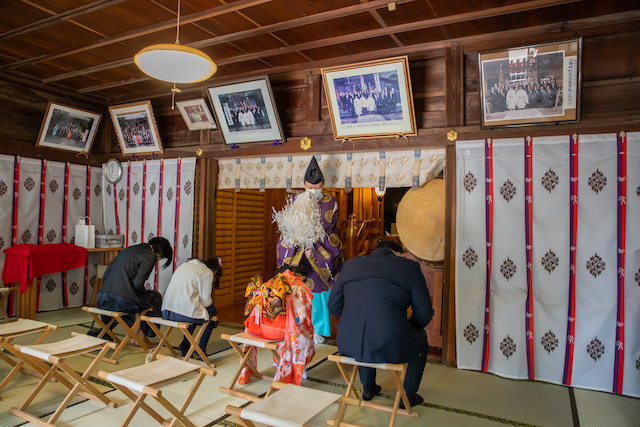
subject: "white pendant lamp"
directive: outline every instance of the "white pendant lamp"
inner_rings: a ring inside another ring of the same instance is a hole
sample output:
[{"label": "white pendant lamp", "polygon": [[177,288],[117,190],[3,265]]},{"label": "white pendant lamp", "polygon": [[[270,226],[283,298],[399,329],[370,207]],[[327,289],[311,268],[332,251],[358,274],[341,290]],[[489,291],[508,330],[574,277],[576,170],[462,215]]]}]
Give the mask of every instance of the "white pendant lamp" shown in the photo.
[{"label": "white pendant lamp", "polygon": [[180,0],[178,0],[177,27],[177,34],[175,44],[157,44],[149,46],[143,49],[135,55],[134,61],[141,71],[153,78],[164,81],[174,83],[194,83],[204,81],[213,75],[217,70],[217,66],[209,56],[197,49],[187,46],[180,45],[179,41],[180,9]]}]

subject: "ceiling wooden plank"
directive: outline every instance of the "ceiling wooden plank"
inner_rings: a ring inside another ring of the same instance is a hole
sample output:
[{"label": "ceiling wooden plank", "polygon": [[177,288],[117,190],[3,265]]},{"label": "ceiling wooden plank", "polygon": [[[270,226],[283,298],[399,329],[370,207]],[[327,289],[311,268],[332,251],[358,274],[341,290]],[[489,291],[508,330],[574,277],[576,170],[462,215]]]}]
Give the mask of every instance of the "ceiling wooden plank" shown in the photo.
[{"label": "ceiling wooden plank", "polygon": [[[355,63],[367,60],[403,55],[423,55],[455,45],[459,45],[466,51],[474,51],[475,46],[487,43],[494,43],[498,41],[519,40],[527,36],[549,34],[549,40],[561,37],[570,37],[571,33],[580,30],[621,24],[640,20],[640,10],[634,10],[587,18],[520,28],[504,31],[430,42],[395,48],[382,51],[359,54],[350,56],[349,60]],[[288,73],[308,70],[312,68],[316,70],[327,67],[345,64],[345,58],[339,57],[307,64],[301,64],[273,68],[268,70],[270,74]],[[129,101],[162,97],[167,94],[150,93],[139,93],[135,99],[128,98],[117,101]],[[253,76],[265,70],[254,70],[250,72],[233,74],[232,79],[238,79]],[[184,89],[182,93],[201,91],[202,87]],[[218,80],[217,83],[224,80]]]},{"label": "ceiling wooden plank", "polygon": [[13,37],[33,31],[38,30],[57,23],[70,20],[79,16],[89,13],[124,2],[126,0],[99,0],[99,1],[58,14],[54,15],[50,17],[0,34],[0,40],[6,40]]},{"label": "ceiling wooden plank", "polygon": [[[216,61],[218,66],[222,66],[245,61],[307,50],[387,35],[406,32],[481,19],[504,15],[580,1],[581,0],[533,0],[533,1],[456,15],[436,18],[356,33],[339,37],[324,39],[250,54],[240,55],[224,60]],[[252,30],[243,31],[211,39],[207,39],[212,43],[203,45],[203,41],[189,44],[194,47],[203,47],[212,45],[214,41],[225,42],[250,36],[255,36],[258,32],[262,34],[275,31],[269,28],[286,24],[292,25],[289,20],[285,22]],[[83,70],[64,74],[46,79],[45,82],[51,82],[74,76],[84,75]],[[309,18],[318,18],[318,14],[296,20],[299,26],[308,24]],[[111,62],[100,66],[91,67],[91,72],[112,68]],[[119,66],[127,65],[133,62],[130,58],[114,62]],[[105,89],[98,86],[89,87],[87,92]],[[120,82],[124,84],[132,84],[128,81],[137,82],[141,79],[132,79]],[[329,12],[336,12],[348,8],[344,8]],[[373,2],[364,4],[370,6]]]},{"label": "ceiling wooden plank", "polygon": [[[189,46],[200,49],[218,44],[244,39],[287,29],[325,21],[364,12],[382,7],[386,7],[388,0],[376,0],[376,1],[361,5],[351,6],[307,16],[303,18],[296,19],[248,30],[241,31],[188,44]],[[79,76],[131,64],[133,63],[133,57],[124,59],[68,73],[62,74],[45,79],[44,82],[52,82],[62,80],[66,78]],[[544,1],[556,1],[572,2],[581,0],[541,0]],[[414,0],[398,0],[397,3],[406,3],[416,1]],[[0,68],[0,70],[7,67],[12,67],[12,63]],[[261,58],[259,55],[254,58]]]},{"label": "ceiling wooden plank", "polygon": [[[126,32],[94,42],[72,47],[36,57],[20,61],[0,67],[0,69],[13,69],[23,65],[46,61],[89,50],[99,47],[127,40],[144,35],[172,28],[176,26],[176,21],[172,19],[144,28]],[[273,0],[239,0],[239,1],[200,12],[187,16],[181,18],[181,24],[186,24],[191,23],[243,9],[272,1]]]}]

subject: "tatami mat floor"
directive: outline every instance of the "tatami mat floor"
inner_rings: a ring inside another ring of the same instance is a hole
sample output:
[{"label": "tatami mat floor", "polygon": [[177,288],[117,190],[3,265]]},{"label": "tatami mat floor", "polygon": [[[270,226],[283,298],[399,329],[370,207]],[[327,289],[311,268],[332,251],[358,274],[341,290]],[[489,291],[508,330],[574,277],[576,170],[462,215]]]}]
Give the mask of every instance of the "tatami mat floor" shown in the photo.
[{"label": "tatami mat floor", "polygon": [[[488,427],[501,425],[524,426],[640,427],[640,400],[606,393],[575,389],[537,382],[510,380],[488,374],[459,370],[436,364],[427,364],[419,393],[425,398],[425,403],[415,408],[420,414],[419,419],[398,415],[395,425],[399,427],[440,426]],[[220,339],[222,333],[234,334],[242,330],[240,325],[222,322],[213,334],[206,351],[216,368],[217,375],[205,379],[187,411],[187,416],[197,427],[228,426],[239,426],[238,419],[225,415],[224,408],[230,404],[236,406],[246,405],[248,401],[219,392],[220,386],[228,386],[236,370],[239,358],[227,342]],[[133,403],[109,384],[92,377],[97,387],[119,405],[114,409],[77,397],[72,406],[63,413],[57,424],[61,426],[119,427]],[[326,360],[327,355],[337,353],[337,347],[321,343],[316,348],[316,356],[308,367],[308,379],[302,382],[305,386],[342,394],[345,384],[335,364]],[[19,373],[3,392],[0,404],[0,427],[33,426],[8,413],[9,408],[19,406],[39,379]],[[59,325],[60,329],[49,336],[46,342],[53,342],[69,337],[72,331],[86,333],[90,324],[90,317],[79,309],[68,309],[38,314],[37,320]],[[42,417],[53,412],[67,390],[58,383],[48,383],[29,408],[29,412]],[[386,427],[389,423],[389,415],[369,408],[349,408],[344,422],[369,427]],[[127,345],[122,353],[118,365],[102,363],[98,369],[112,372],[144,363],[145,354],[139,348]],[[163,388],[163,395],[178,405],[191,386],[191,381],[185,381]],[[373,399],[390,405],[394,391],[392,378],[379,372],[378,381],[383,388],[382,395]],[[268,381],[253,379],[241,390],[259,396],[267,391]],[[130,425],[136,427],[158,425],[145,411],[138,411]],[[259,369],[274,371],[270,356],[261,349],[258,356]],[[69,360],[70,366],[81,372],[92,360],[88,358],[78,357]],[[168,416],[167,412],[149,398],[148,403],[162,415]],[[0,361],[0,379],[8,373],[9,366]],[[22,337],[14,342],[28,344],[34,338]],[[177,346],[180,333],[174,332],[172,344]]]}]

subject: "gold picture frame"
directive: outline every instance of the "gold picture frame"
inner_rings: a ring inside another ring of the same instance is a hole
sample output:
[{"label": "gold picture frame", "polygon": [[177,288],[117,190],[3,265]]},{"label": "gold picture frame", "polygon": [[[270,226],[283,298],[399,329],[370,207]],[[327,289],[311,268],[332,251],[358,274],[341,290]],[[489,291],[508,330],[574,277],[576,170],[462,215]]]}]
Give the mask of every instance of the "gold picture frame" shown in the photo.
[{"label": "gold picture frame", "polygon": [[403,56],[327,68],[321,70],[335,140],[384,137],[389,136],[412,136],[417,135],[416,119],[409,70],[408,56]]},{"label": "gold picture frame", "polygon": [[124,155],[140,155],[164,152],[150,100],[118,105],[109,107],[109,109],[121,150]]}]

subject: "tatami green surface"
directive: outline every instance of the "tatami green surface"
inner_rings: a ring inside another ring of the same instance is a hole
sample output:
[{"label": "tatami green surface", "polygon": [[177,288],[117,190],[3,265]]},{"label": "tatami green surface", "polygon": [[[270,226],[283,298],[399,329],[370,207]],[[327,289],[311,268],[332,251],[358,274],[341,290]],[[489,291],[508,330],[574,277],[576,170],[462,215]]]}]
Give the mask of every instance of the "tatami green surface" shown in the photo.
[{"label": "tatami green surface", "polygon": [[[455,369],[428,363],[419,392],[425,399],[425,403],[414,408],[421,414],[419,418],[398,415],[395,427],[450,426],[487,427],[503,425],[526,426],[640,427],[640,400],[604,393],[574,389],[538,382],[510,380],[493,375]],[[222,333],[233,334],[242,331],[241,326],[222,323],[214,331],[206,351],[210,359],[216,366],[216,377],[206,377],[186,414],[196,426],[239,426],[237,418],[227,416],[224,411],[226,405],[242,406],[249,403],[245,400],[219,392],[220,387],[228,387],[239,363],[239,357],[226,341],[219,339]],[[119,426],[132,406],[131,401],[109,385],[92,378],[97,387],[118,404],[118,408],[109,408],[99,403],[79,398],[62,414],[57,424],[61,426]],[[302,385],[341,394],[345,393],[345,384],[335,364],[326,360],[327,355],[338,352],[335,346],[323,344],[316,346],[316,355],[308,367],[308,378]],[[38,382],[37,378],[21,373],[3,390],[0,405],[0,427],[32,426],[23,420],[8,413],[8,409],[19,405]],[[60,330],[51,333],[46,342],[52,342],[68,338],[72,332],[86,333],[90,324],[90,317],[78,308],[38,314],[38,320],[60,325]],[[66,393],[66,388],[57,383],[48,383],[26,411],[46,419],[53,412]],[[391,414],[364,407],[359,408],[349,407],[344,422],[369,427],[387,427]],[[139,347],[127,345],[120,356],[118,366],[102,362],[97,370],[112,372],[144,363],[145,354]],[[378,382],[382,387],[382,395],[374,397],[374,401],[390,405],[395,394],[392,377],[384,372],[378,372]],[[178,407],[193,381],[186,380],[163,388],[163,395]],[[244,392],[259,396],[267,391],[269,382],[253,378],[247,385],[235,387]],[[258,350],[258,368],[272,374],[275,370],[269,351]],[[141,410],[135,416],[130,426],[135,427],[158,425],[151,417]],[[71,366],[81,373],[93,360],[85,357],[76,357],[68,360]],[[146,402],[164,416],[169,414],[149,397]],[[173,332],[170,342],[176,347],[182,338],[178,330]],[[35,337],[16,338],[15,343],[26,344],[32,343]],[[8,373],[9,366],[0,360],[0,378]],[[575,409],[571,407],[571,391],[574,395]],[[116,327],[116,333],[122,335],[123,331]],[[358,381],[355,387],[362,388]],[[170,354],[165,348],[163,354]]]}]

